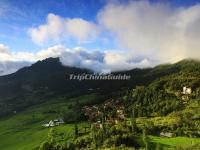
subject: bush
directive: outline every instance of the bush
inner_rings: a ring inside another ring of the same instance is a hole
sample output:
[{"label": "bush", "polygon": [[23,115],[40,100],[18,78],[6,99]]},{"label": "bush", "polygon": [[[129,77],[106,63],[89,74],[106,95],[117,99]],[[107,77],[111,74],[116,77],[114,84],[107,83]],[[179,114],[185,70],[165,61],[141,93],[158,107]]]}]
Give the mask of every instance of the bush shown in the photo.
[{"label": "bush", "polygon": [[52,146],[47,142],[44,142],[40,145],[39,150],[51,150]]}]

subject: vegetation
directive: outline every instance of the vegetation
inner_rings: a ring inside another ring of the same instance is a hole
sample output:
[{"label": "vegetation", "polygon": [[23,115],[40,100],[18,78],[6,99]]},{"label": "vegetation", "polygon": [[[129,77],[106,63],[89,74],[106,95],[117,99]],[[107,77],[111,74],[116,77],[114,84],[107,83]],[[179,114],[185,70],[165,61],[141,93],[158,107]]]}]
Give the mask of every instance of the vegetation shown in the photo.
[{"label": "vegetation", "polygon": [[[87,130],[80,129],[78,124],[74,123],[73,134],[71,139],[66,140],[64,145],[59,142],[50,142],[54,140],[48,140],[40,146],[44,148],[47,144],[49,147],[45,149],[71,149],[69,150],[78,149],[113,149],[114,147],[117,149],[126,149],[133,148],[137,149],[141,147],[148,150],[168,148],[175,149],[199,149],[200,140],[199,125],[200,121],[196,115],[196,114],[200,114],[200,106],[199,99],[194,100],[189,101],[186,106],[180,108],[180,110],[170,112],[167,116],[147,117],[134,117],[135,112],[133,111],[131,117],[124,117],[124,119],[120,119],[117,113],[121,107],[118,106],[124,104],[122,103],[110,100],[104,102],[104,103],[89,107],[86,106],[85,113],[88,117],[89,121],[92,122],[91,129]],[[161,132],[170,132],[175,133],[176,137],[159,137]],[[49,134],[56,139],[58,138],[50,130]],[[115,123],[111,122],[114,117],[119,122]],[[191,117],[194,118],[192,122],[190,121]]]},{"label": "vegetation", "polygon": [[[24,68],[15,74],[8,76],[0,77],[0,104],[1,109],[0,130],[0,148],[3,150],[32,150],[73,150],[80,149],[84,150],[105,149],[120,149],[118,150],[141,149],[151,150],[158,149],[200,149],[200,62],[192,60],[184,60],[178,63],[171,65],[163,65],[147,69],[137,69],[125,72],[115,73],[117,74],[124,73],[132,75],[132,80],[115,82],[113,81],[106,82],[100,81],[87,81],[83,82],[75,81],[64,81],[64,71],[69,74],[73,72],[80,73],[90,73],[90,71],[60,66],[59,62],[55,59],[49,59],[35,64],[29,68]],[[63,117],[65,124],[57,126],[47,127],[41,126],[51,120]],[[192,89],[191,94],[186,94],[182,91],[184,86]],[[11,91],[2,92],[3,87],[8,88],[12,87]],[[22,76],[28,76],[26,82],[18,78]],[[45,77],[40,76],[37,72],[38,67],[42,72]],[[54,74],[49,74],[52,70]],[[22,87],[16,90],[18,86]],[[5,83],[9,83],[6,87]]]},{"label": "vegetation", "polygon": [[[12,116],[5,117],[0,119],[0,150],[30,150],[36,147],[48,139],[48,133],[51,128],[46,128],[42,127],[42,124],[47,123],[52,119],[55,119],[62,116],[65,112],[69,111],[76,103],[76,101],[87,104],[95,99],[98,95],[92,94],[90,95],[82,95],[84,96],[68,99],[59,98],[57,99],[53,99],[45,103],[36,106],[30,107],[23,111],[12,115]],[[58,141],[67,139],[71,138],[74,134],[74,123],[70,124],[67,124],[55,127],[59,136],[58,137]],[[85,126],[88,126],[87,123],[79,122],[79,128],[83,130]]]}]

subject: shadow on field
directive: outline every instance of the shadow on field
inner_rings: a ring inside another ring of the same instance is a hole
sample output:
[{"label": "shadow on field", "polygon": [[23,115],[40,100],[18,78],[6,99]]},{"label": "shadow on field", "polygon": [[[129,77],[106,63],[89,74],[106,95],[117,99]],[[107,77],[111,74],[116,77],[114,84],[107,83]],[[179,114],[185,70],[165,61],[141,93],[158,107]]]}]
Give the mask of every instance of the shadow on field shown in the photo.
[{"label": "shadow on field", "polygon": [[148,142],[148,150],[167,150],[165,149],[170,148],[170,146],[163,144],[150,142],[149,144]]}]

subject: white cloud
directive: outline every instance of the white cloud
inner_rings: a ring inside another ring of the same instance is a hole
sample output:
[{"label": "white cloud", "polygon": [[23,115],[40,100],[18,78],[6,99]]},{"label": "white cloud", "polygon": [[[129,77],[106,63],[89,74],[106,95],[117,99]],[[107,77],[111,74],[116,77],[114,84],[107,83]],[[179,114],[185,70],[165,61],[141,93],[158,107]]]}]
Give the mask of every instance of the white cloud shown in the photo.
[{"label": "white cloud", "polygon": [[142,68],[152,66],[152,63],[148,62],[150,61],[146,59],[138,59],[137,61],[133,62],[129,57],[127,54],[119,52],[111,52],[107,51],[101,52],[99,51],[89,52],[83,49],[78,49],[80,50],[73,50],[64,52],[61,56],[60,59],[63,65],[68,66],[72,66],[80,68],[84,68],[89,69],[95,72],[99,72],[99,73],[116,71],[127,70],[132,69],[138,67]]},{"label": "white cloud", "polygon": [[78,41],[79,42],[84,42],[89,40],[89,41],[93,40],[97,37],[99,30],[96,24],[93,23],[82,19],[80,18],[69,19],[69,18],[66,19],[54,14],[48,14],[47,19],[47,23],[35,28],[30,28],[28,32],[34,42],[41,45],[42,44],[49,41],[55,41],[57,42],[64,39],[74,39]]},{"label": "white cloud", "polygon": [[49,14],[47,17],[47,23],[36,28],[31,28],[29,29],[29,33],[33,41],[38,44],[42,44],[48,40],[51,39],[55,40],[59,40],[60,37],[63,33],[64,27],[65,29],[65,23],[64,19],[58,16],[53,14]]},{"label": "white cloud", "polygon": [[35,62],[39,60],[42,60],[51,57],[55,57],[53,58],[59,57],[61,62],[64,66],[69,66],[81,68],[84,68],[92,70],[92,71],[100,73],[105,72],[107,73],[113,71],[126,70],[131,69],[137,67],[147,67],[152,65],[149,60],[145,59],[138,59],[138,60],[134,62],[128,54],[122,52],[112,51],[114,52],[106,51],[88,51],[85,49],[81,47],[77,47],[72,49],[67,48],[61,45],[56,45],[52,47],[46,48],[48,49],[43,49],[35,53],[29,52],[13,52],[6,46],[2,44],[0,44],[0,75],[3,75],[12,73],[25,66],[28,66]]},{"label": "white cloud", "polygon": [[28,65],[30,65],[30,63],[25,61],[20,61],[16,62],[15,60],[12,60],[12,54],[9,49],[9,47],[2,44],[0,44],[0,76],[3,75],[9,74],[14,72],[18,70],[18,69]]},{"label": "white cloud", "polygon": [[2,44],[0,44],[0,53],[4,53],[5,54],[9,53],[9,48],[6,46]]},{"label": "white cloud", "polygon": [[[110,40],[110,37],[115,40],[118,47],[123,50],[103,51],[88,51],[80,47],[72,49],[69,49],[61,45],[57,45],[46,49],[40,50],[36,53],[28,52],[11,52],[7,46],[0,44],[0,58],[1,62],[35,62],[35,61],[50,57],[60,57],[60,60],[64,65],[90,69],[97,72],[103,72],[125,70],[139,67],[141,68],[155,65],[160,63],[171,62],[176,62],[185,58],[200,58],[200,3],[193,6],[181,8],[172,8],[168,5],[159,3],[150,3],[147,1],[132,1],[128,3],[108,3],[97,15],[97,23],[92,22],[79,18],[75,18],[71,19],[67,18],[63,18],[54,14],[48,14],[46,23],[35,28],[29,29],[29,33],[33,41],[40,45],[50,41],[58,42],[64,40],[73,39],[77,40],[77,43],[103,38],[98,35],[104,35],[104,38]],[[1,69],[3,65],[0,65],[0,71]]]},{"label": "white cloud", "polygon": [[76,19],[68,19],[66,22],[66,27],[67,31],[66,35],[67,35],[71,36],[75,38],[79,41],[84,42],[89,40],[93,40],[97,37],[99,30],[96,24],[87,21],[79,18],[74,18]]},{"label": "white cloud", "polygon": [[1,44],[0,45],[0,60],[3,61],[25,61],[34,62],[40,60],[42,60],[49,57],[59,57],[66,49],[65,47],[61,45],[57,45],[50,47],[46,49],[39,50],[39,51],[35,53],[31,52],[20,51],[18,52],[12,52],[8,47]]},{"label": "white cloud", "polygon": [[14,72],[15,72],[21,68],[23,68],[23,67],[31,65],[31,62],[21,61],[0,61],[0,76],[10,74]]},{"label": "white cloud", "polygon": [[150,58],[158,61],[159,62],[175,62],[182,59],[189,57],[196,58],[200,58],[200,27],[200,5],[196,5],[185,8],[181,8],[173,9],[168,6],[170,5],[156,3],[152,4],[147,1],[132,1],[128,4],[114,3],[109,3],[104,9],[99,12],[98,17],[99,22],[106,30],[111,32],[113,36],[116,40],[118,44],[128,50],[129,55],[136,58],[142,56],[145,58]]},{"label": "white cloud", "polygon": [[0,75],[4,75],[12,73],[18,70],[23,67],[28,66],[35,62],[39,60],[42,60],[46,58],[53,57],[57,57],[61,56],[64,51],[66,51],[66,49],[65,47],[61,45],[57,45],[49,48],[47,49],[41,50],[36,53],[28,52],[22,52],[24,51],[17,52],[13,52],[6,46],[2,44],[0,44]]}]

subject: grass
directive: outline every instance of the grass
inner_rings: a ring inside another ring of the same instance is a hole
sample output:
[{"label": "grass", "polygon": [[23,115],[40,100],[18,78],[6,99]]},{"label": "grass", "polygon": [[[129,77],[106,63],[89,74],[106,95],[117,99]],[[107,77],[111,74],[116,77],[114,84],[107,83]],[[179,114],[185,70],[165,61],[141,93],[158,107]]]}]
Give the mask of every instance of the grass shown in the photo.
[{"label": "grass", "polygon": [[2,150],[15,150],[13,149],[20,150],[30,150],[36,146],[43,141],[46,140],[47,134],[49,129],[39,129],[39,131],[37,127],[32,127],[19,131],[11,131],[4,134],[2,135],[1,133],[0,142],[0,146]]},{"label": "grass", "polygon": [[[43,123],[47,123],[49,120],[54,119],[61,116],[61,114],[68,111],[70,105],[75,105],[76,101],[79,101],[80,103],[84,103],[92,101],[96,98],[96,94],[91,94],[69,99],[55,99],[37,106],[33,106],[29,108],[22,112],[20,112],[12,116],[5,118],[0,119],[0,149],[3,150],[30,150],[37,146],[38,146],[47,139],[48,131],[49,133],[49,128],[45,128],[41,126]],[[63,133],[65,138],[66,139],[71,137],[73,133],[73,131],[74,125],[70,124],[66,124],[58,127],[56,127],[58,133]],[[79,126],[83,126],[86,124],[84,123],[80,123]]]},{"label": "grass", "polygon": [[177,146],[179,147],[186,148],[196,144],[200,144],[200,139],[198,138],[181,137],[170,138],[166,138],[155,136],[147,136],[149,137],[149,141],[152,143],[159,144],[163,146],[164,147],[173,147]]},{"label": "grass", "polygon": [[[43,123],[47,123],[49,120],[54,119],[61,116],[62,113],[66,112],[75,105],[77,101],[80,103],[85,103],[94,101],[94,99],[96,103],[96,94],[89,94],[91,95],[86,95],[69,99],[65,99],[61,98],[59,99],[54,99],[40,105],[31,107],[22,112],[20,112],[9,117],[0,119],[0,150],[30,150],[38,146],[47,139],[48,131],[49,133],[49,128],[45,128],[41,126]],[[186,147],[191,146],[195,144],[200,144],[200,138],[175,137],[177,138],[163,138],[156,136],[149,136],[149,143],[153,144],[154,150],[156,145],[160,144],[159,145],[164,148],[177,146],[182,147]],[[161,125],[169,123],[173,123],[177,121],[175,118],[176,114],[172,114],[164,117],[150,118],[141,118],[137,119],[137,124],[144,123],[145,120],[153,121],[155,125]],[[61,143],[72,137],[74,130],[74,124],[66,124],[61,126],[55,127],[57,133],[62,135],[65,138],[58,138]],[[191,112],[192,110],[192,114],[199,114],[199,104],[193,102],[184,110],[180,113]],[[83,130],[83,126],[87,126],[87,123],[80,123],[78,128]]]},{"label": "grass", "polygon": [[[193,130],[194,128],[197,132],[198,131],[200,130],[200,120],[198,119],[191,119],[194,118],[199,118],[200,112],[200,105],[198,100],[191,100],[183,110],[175,112],[173,112],[166,116],[156,117],[149,118],[145,117],[138,118],[136,119],[138,127],[142,129],[144,122],[150,122],[155,126],[160,128],[161,127],[169,127],[173,124],[178,124],[182,121],[180,118],[180,116],[184,116],[189,115],[189,120],[191,120],[194,125]],[[149,136],[149,140],[151,149],[156,149],[156,145],[157,147],[158,145],[163,148],[178,147],[186,148],[198,144],[200,144],[200,138],[183,137],[167,138],[160,137],[156,136]],[[189,128],[188,131],[190,130]]]}]

